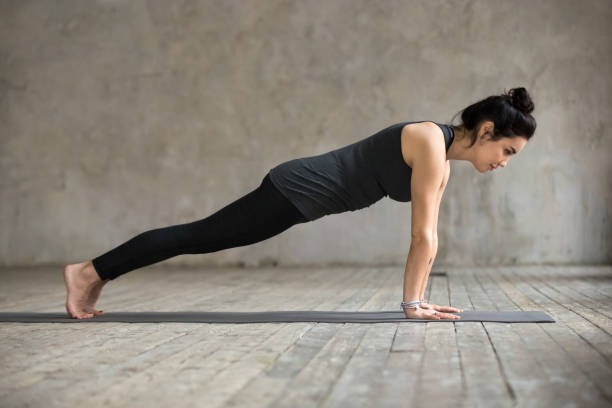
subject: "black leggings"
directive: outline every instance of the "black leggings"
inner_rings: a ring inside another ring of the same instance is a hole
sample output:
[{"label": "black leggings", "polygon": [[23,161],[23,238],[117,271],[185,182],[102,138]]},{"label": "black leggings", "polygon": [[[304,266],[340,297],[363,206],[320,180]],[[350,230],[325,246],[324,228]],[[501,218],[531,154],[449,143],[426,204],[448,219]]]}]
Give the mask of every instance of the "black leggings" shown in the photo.
[{"label": "black leggings", "polygon": [[140,234],[111,250],[93,259],[92,262],[101,279],[114,279],[127,272],[182,254],[197,254],[214,252],[229,248],[244,246],[265,240],[282,232],[296,224],[309,222],[304,216],[272,183],[267,174],[259,187],[206,218],[197,221],[147,231]]}]

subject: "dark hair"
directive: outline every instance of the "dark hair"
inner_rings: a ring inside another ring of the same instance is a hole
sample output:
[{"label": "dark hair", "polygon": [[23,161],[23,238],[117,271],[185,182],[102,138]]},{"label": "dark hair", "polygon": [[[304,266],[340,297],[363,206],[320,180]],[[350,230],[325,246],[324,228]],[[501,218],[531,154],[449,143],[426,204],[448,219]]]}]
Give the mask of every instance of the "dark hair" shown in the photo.
[{"label": "dark hair", "polygon": [[[494,123],[494,134],[491,140],[496,142],[504,137],[522,136],[529,140],[534,134],[536,127],[536,123],[535,118],[530,114],[534,109],[534,105],[529,94],[524,87],[510,89],[507,93],[499,95],[490,96],[469,106],[455,115],[453,119],[461,112],[462,126],[467,130],[473,130],[480,124],[485,121],[489,120]],[[473,134],[471,143],[469,147],[473,146],[476,141],[476,134]]]}]

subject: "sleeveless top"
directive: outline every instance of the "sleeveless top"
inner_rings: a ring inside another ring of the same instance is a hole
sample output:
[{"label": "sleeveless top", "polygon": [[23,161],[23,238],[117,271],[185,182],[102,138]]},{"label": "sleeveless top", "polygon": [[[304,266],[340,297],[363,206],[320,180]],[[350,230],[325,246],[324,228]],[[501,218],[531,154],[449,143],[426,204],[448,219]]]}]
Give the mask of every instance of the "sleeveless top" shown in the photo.
[{"label": "sleeveless top", "polygon": [[[370,136],[347,146],[319,155],[294,159],[280,164],[270,170],[269,175],[272,182],[287,199],[310,221],[332,214],[348,211],[355,211],[369,206],[387,195],[395,201],[406,202],[411,200],[411,183],[412,168],[405,163],[401,149],[401,131],[406,124],[427,122],[426,121],[396,123]],[[447,152],[454,139],[454,133],[452,127],[435,123],[443,130]]]}]

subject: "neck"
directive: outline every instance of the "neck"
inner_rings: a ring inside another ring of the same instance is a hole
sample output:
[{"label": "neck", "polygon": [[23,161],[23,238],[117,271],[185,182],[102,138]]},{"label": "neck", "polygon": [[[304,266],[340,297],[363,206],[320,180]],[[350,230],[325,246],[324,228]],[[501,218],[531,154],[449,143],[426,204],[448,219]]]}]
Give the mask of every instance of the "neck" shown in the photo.
[{"label": "neck", "polygon": [[471,144],[471,133],[466,130],[462,127],[457,127],[453,126],[454,134],[454,139],[448,150],[446,157],[447,160],[458,160],[471,161],[472,159],[473,149],[467,147]]}]

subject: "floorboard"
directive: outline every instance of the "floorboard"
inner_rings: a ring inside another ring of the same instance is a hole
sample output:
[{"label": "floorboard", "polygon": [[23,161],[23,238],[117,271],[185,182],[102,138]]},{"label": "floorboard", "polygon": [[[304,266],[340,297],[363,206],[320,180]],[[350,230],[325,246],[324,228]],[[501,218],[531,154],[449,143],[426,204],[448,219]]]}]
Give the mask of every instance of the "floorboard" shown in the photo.
[{"label": "floorboard", "polygon": [[[425,296],[429,302],[472,310],[537,310],[550,314],[557,323],[460,322],[345,324],[304,322],[292,323],[223,324],[165,323],[102,323],[58,324],[0,323],[0,407],[58,407],[86,405],[90,407],[159,406],[178,405],[182,407],[394,407],[398,406],[477,407],[612,407],[612,286],[612,266],[511,266],[507,267],[445,267],[432,270]],[[105,287],[97,306],[107,311],[197,311],[334,310],[365,311],[400,309],[404,267],[262,268],[181,268],[158,265],[126,274]],[[61,267],[1,269],[0,311],[64,312],[65,292]]]}]

